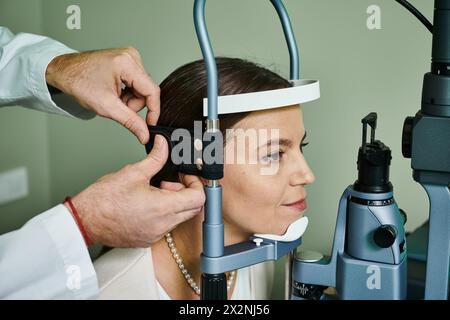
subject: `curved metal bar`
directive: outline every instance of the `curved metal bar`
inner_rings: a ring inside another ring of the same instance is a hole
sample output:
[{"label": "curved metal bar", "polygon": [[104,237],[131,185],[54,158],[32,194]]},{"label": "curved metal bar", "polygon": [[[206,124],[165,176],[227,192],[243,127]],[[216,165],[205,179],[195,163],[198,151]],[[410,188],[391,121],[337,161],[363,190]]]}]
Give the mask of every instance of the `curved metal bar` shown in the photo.
[{"label": "curved metal bar", "polygon": [[206,0],[195,0],[194,7],[194,23],[197,36],[206,65],[208,86],[207,85],[208,99],[208,119],[213,120],[218,119],[217,107],[218,95],[218,76],[217,67],[213,51],[206,26],[205,17],[205,6]]},{"label": "curved metal bar", "polygon": [[[218,76],[217,67],[212,47],[207,30],[205,19],[205,6],[206,0],[195,0],[194,7],[194,23],[197,36],[205,62],[207,71],[208,87],[208,119],[213,120],[218,119],[218,113],[217,109],[218,101]],[[290,56],[290,80],[299,80],[299,56],[297,44],[289,17],[286,9],[281,0],[270,0],[278,14],[282,25]]]},{"label": "curved metal bar", "polygon": [[286,9],[281,0],[270,0],[272,4],[275,8],[279,16],[283,29],[286,41],[288,46],[290,57],[290,80],[299,80],[299,67],[300,69],[299,60],[299,54],[297,44],[288,13]]}]

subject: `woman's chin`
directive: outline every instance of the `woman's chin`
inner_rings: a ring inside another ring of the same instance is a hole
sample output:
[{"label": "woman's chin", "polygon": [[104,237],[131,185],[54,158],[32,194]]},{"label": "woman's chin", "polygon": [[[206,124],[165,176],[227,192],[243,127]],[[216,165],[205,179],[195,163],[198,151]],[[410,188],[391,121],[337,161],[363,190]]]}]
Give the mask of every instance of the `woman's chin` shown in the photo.
[{"label": "woman's chin", "polygon": [[291,212],[287,217],[286,215],[283,219],[283,223],[284,222],[280,228],[277,233],[275,233],[273,234],[283,235],[285,234],[290,225],[298,220],[304,216],[304,211],[298,211],[296,212]]},{"label": "woman's chin", "polygon": [[299,219],[304,216],[305,210],[300,210],[298,209],[285,206],[282,211],[282,216],[285,217],[286,220],[290,220],[290,224],[291,223]]},{"label": "woman's chin", "polygon": [[[283,208],[283,210],[276,213],[275,218],[271,223],[268,219],[264,225],[265,226],[270,226],[267,228],[261,228],[258,230],[253,230],[253,234],[263,234],[284,235],[291,224],[304,216],[304,211],[295,210],[288,208]],[[272,222],[275,221],[275,223]]]},{"label": "woman's chin", "polygon": [[262,234],[269,234],[281,236],[284,235],[291,224],[299,219],[301,217],[298,217],[294,219],[292,217],[289,219],[283,219],[283,223],[282,224],[278,223],[277,226],[275,226],[269,229],[264,232],[257,232],[255,233]]}]

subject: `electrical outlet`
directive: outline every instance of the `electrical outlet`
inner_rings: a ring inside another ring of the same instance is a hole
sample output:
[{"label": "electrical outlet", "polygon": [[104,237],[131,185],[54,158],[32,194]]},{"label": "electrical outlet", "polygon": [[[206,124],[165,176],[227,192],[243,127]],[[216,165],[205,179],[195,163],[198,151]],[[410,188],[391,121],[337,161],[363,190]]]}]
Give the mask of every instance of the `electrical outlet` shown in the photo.
[{"label": "electrical outlet", "polygon": [[21,167],[1,173],[0,174],[0,205],[7,203],[26,197],[28,194],[28,175],[26,167]]}]

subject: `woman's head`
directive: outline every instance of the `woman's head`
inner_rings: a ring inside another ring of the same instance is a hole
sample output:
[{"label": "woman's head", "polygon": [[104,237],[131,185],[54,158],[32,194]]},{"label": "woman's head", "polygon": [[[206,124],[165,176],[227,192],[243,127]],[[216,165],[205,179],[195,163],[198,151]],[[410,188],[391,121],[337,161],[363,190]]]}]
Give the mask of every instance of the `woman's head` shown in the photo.
[{"label": "woman's head", "polygon": [[[299,105],[263,111],[219,115],[220,125],[224,138],[224,178],[220,181],[223,188],[223,216],[229,231],[242,234],[263,233],[283,234],[289,224],[301,216],[303,210],[288,205],[306,197],[304,186],[313,182],[314,177],[301,152],[301,145],[306,134]],[[180,67],[167,77],[161,84],[161,113],[158,121],[158,125],[189,129],[194,129],[194,121],[203,121],[203,100],[207,94],[207,79],[204,61],[199,60]],[[216,58],[219,80],[219,96],[286,88],[292,86],[289,82],[275,73],[251,62],[234,58]],[[163,171],[152,180],[152,185],[158,186],[161,181],[178,181],[178,173]],[[229,156],[243,154],[245,159],[241,161]],[[252,156],[256,157],[256,163],[249,161]],[[225,133],[227,129],[233,129],[232,134]],[[272,135],[275,129],[278,136]],[[267,170],[276,167],[276,171]]]}]

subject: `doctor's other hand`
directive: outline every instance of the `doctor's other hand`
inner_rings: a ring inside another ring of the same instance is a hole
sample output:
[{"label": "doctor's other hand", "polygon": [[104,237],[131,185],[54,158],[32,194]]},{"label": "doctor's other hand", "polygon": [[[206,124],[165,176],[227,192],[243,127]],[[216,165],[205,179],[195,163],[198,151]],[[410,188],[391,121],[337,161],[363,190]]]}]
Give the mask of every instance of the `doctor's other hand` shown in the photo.
[{"label": "doctor's other hand", "polygon": [[92,242],[113,247],[146,247],[160,239],[179,224],[191,218],[200,212],[205,202],[205,196],[202,183],[197,177],[186,176],[184,180],[187,187],[180,189],[165,190],[154,187],[149,184],[150,179],[161,169],[167,160],[168,154],[168,146],[166,141],[162,136],[156,135],[154,147],[145,159],[139,162],[126,166],[117,172],[106,175],[74,197],[72,202],[80,218],[87,235]]},{"label": "doctor's other hand", "polygon": [[50,85],[75,98],[81,106],[101,116],[115,120],[136,135],[141,144],[149,142],[149,134],[146,121],[139,116],[137,112],[147,106],[147,124],[155,125],[160,113],[160,91],[159,87],[146,72],[143,65],[138,51],[131,47],[126,48],[92,51],[77,53],[66,54],[55,57],[48,65],[46,71],[46,82]]}]

